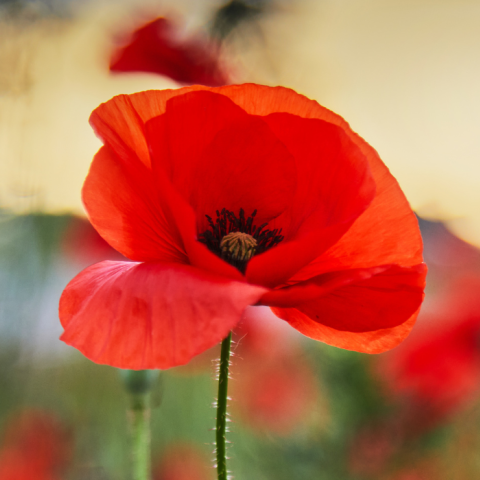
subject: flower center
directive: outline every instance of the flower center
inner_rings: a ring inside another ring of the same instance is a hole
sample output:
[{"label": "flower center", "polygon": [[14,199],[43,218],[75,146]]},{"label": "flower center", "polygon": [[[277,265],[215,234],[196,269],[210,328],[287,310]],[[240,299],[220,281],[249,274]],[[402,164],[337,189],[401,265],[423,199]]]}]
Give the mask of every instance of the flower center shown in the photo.
[{"label": "flower center", "polygon": [[254,255],[257,244],[257,242],[254,237],[246,233],[238,232],[231,232],[222,238],[220,243],[221,255],[226,261],[234,260],[235,261],[247,261]]},{"label": "flower center", "polygon": [[238,217],[232,212],[224,208],[221,212],[217,210],[215,222],[209,215],[206,215],[209,225],[209,229],[198,235],[198,241],[205,244],[208,249],[227,262],[237,268],[240,272],[245,273],[246,267],[249,260],[254,256],[266,251],[280,243],[284,238],[281,234],[281,229],[270,230],[265,228],[268,224],[266,222],[258,227],[253,224],[257,209],[246,219],[244,209],[240,209]]}]

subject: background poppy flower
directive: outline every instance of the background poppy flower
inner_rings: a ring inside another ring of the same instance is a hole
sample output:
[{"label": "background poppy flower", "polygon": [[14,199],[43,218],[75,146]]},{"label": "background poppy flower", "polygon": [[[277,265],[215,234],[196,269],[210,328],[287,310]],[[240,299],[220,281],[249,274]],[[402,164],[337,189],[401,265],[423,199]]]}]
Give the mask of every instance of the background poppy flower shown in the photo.
[{"label": "background poppy flower", "polygon": [[227,74],[220,62],[219,54],[220,46],[216,43],[198,35],[184,40],[179,38],[178,31],[170,20],[160,17],[143,25],[132,33],[128,44],[118,48],[113,52],[109,70],[116,72],[148,72],[167,76],[178,82],[185,84],[201,84],[211,86],[218,86],[230,83]]},{"label": "background poppy flower", "polygon": [[5,480],[57,480],[61,478],[61,473],[70,460],[72,452],[70,435],[65,428],[53,414],[44,411],[32,409],[26,409],[9,419],[5,428],[3,442],[0,451],[0,479]]},{"label": "background poppy flower", "polygon": [[435,480],[445,478],[442,473],[444,469],[436,457],[431,456],[421,460],[416,460],[413,465],[409,465],[400,469],[391,475],[386,476],[384,480]]},{"label": "background poppy flower", "polygon": [[284,355],[275,359],[262,359],[247,357],[234,364],[232,368],[231,397],[233,398],[232,411],[252,429],[261,432],[268,432],[283,436],[287,436],[300,426],[304,426],[308,420],[312,424],[312,418],[319,400],[316,384],[316,379],[311,367],[302,357],[299,351],[287,351]]},{"label": "background poppy flower", "polygon": [[352,440],[350,445],[348,458],[349,470],[355,477],[361,477],[374,478],[384,471],[388,463],[395,452],[399,447],[398,429],[395,425],[387,424],[371,424],[361,428],[355,435]]},{"label": "background poppy flower", "polygon": [[299,343],[301,336],[291,329],[277,321],[270,311],[264,307],[246,308],[244,316],[233,332],[233,338],[236,343],[233,352],[234,359],[230,363],[231,381],[229,385],[233,418],[237,421],[241,421],[257,432],[267,432],[285,436],[308,423],[311,428],[315,423],[315,414],[323,406],[322,417],[326,417],[325,399],[320,397],[316,378],[311,365],[304,356]]},{"label": "background poppy flower", "polygon": [[467,406],[477,399],[480,393],[478,381],[480,374],[480,300],[478,294],[480,290],[480,277],[465,277],[452,286],[448,296],[440,302],[436,310],[424,315],[418,328],[405,344],[377,360],[374,367],[384,381],[389,391],[405,400],[402,406],[406,413],[406,420],[412,433],[418,433],[434,426]]},{"label": "background poppy flower", "polygon": [[72,262],[86,265],[106,259],[122,259],[121,255],[110,246],[97,232],[86,219],[79,217],[72,217],[63,235],[61,243],[62,252]]},{"label": "background poppy flower", "polygon": [[[60,318],[65,331],[61,338],[94,361],[124,368],[166,368],[181,364],[222,340],[237,323],[247,305],[269,305],[275,314],[307,336],[343,348],[372,353],[384,351],[400,343],[412,328],[423,297],[425,266],[422,262],[422,244],[417,221],[398,185],[374,150],[352,131],[342,118],[289,89],[250,84],[215,88],[197,86],[118,96],[94,110],[90,122],[105,145],[95,156],[83,188],[83,200],[92,224],[108,243],[133,262],[103,262],[87,268],[68,284],[60,300]],[[219,243],[230,230],[257,236],[257,246],[242,247],[242,264],[233,267],[234,249]],[[221,258],[230,255],[230,263]]]},{"label": "background poppy flower", "polygon": [[194,446],[186,443],[177,443],[169,446],[163,454],[161,460],[155,465],[153,476],[153,480],[212,480],[215,476],[213,468],[207,459],[203,457],[202,452],[198,451]]}]

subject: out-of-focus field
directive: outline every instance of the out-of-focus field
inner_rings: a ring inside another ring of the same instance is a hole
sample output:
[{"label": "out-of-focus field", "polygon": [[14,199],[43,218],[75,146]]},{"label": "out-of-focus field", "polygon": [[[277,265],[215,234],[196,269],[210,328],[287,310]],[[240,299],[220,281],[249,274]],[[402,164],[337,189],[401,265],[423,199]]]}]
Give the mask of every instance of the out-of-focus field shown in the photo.
[{"label": "out-of-focus field", "polygon": [[[479,474],[478,453],[480,438],[480,389],[477,382],[480,369],[478,290],[480,283],[480,251],[453,236],[440,224],[422,221],[427,261],[430,266],[427,299],[415,330],[404,344],[390,353],[372,356],[342,350],[308,340],[268,313],[268,309],[252,306],[236,332],[231,383],[230,466],[238,479],[328,478],[333,479],[470,479]],[[68,281],[85,266],[100,259],[115,259],[119,256],[102,241],[85,220],[78,217],[37,214],[2,218],[0,269],[1,312],[0,397],[0,427],[5,440],[0,450],[0,470],[11,432],[29,431],[29,439],[39,446],[49,437],[54,465],[67,479],[128,479],[127,402],[117,369],[94,364],[58,340],[61,330],[56,313],[59,295]],[[152,443],[156,479],[213,478],[214,404],[217,349],[212,349],[187,366],[161,372],[153,392]],[[24,448],[24,461],[35,461],[35,454]],[[30,418],[33,427],[20,427]],[[447,331],[447,342],[440,333]]]}]

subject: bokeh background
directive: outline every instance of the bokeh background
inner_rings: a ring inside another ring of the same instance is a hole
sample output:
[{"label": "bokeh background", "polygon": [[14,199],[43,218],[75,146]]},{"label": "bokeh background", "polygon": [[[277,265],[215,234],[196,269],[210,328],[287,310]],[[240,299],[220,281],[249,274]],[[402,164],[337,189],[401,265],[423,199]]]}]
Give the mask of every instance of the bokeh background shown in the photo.
[{"label": "bokeh background", "polygon": [[[404,480],[469,480],[480,477],[480,102],[480,0],[174,0],[0,0],[0,479],[124,480],[128,479],[127,402],[116,369],[93,364],[59,340],[58,300],[65,285],[78,271],[99,260],[120,258],[88,225],[79,194],[90,162],[100,143],[87,123],[91,110],[116,94],[202,83],[218,84],[252,82],[290,87],[344,116],[355,130],[373,146],[398,180],[419,217],[429,269],[426,300],[415,329],[406,342],[389,353],[371,356],[336,349],[304,338],[261,307],[250,308],[235,333],[231,389],[230,466],[237,480],[343,479]],[[198,357],[190,365],[161,373],[153,391],[152,446],[155,480],[213,480],[215,369],[217,348]],[[24,465],[34,466],[36,477],[19,476]]]}]

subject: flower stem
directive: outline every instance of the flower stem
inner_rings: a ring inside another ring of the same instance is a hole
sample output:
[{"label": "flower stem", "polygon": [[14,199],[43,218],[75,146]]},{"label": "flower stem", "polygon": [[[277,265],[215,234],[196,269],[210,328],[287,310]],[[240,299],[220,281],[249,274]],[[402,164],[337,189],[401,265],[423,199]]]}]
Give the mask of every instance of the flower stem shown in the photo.
[{"label": "flower stem", "polygon": [[131,400],[129,416],[130,418],[131,440],[132,464],[132,476],[133,480],[151,480],[150,438],[150,408],[149,401],[150,393],[138,395],[131,395]]},{"label": "flower stem", "polygon": [[150,435],[150,391],[158,372],[150,370],[141,370],[137,371],[129,370],[123,370],[121,373],[126,391],[129,395],[129,410],[128,414],[130,431],[131,459],[132,464],[131,468],[133,480],[151,480]]},{"label": "flower stem", "polygon": [[230,351],[232,335],[230,331],[228,336],[222,341],[221,348],[221,353],[219,369],[219,380],[217,406],[216,433],[216,446],[217,472],[218,480],[227,480],[226,453],[226,434],[227,412],[227,398],[229,371]]}]

